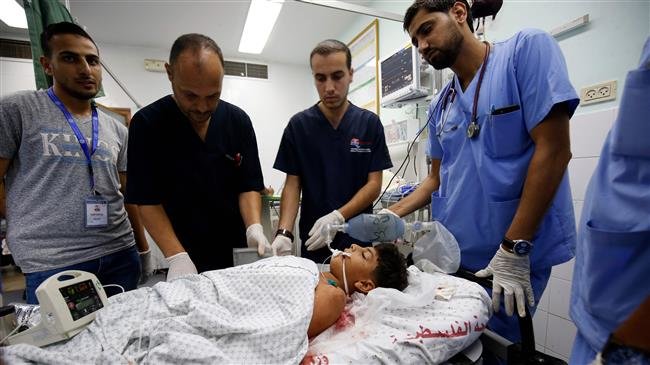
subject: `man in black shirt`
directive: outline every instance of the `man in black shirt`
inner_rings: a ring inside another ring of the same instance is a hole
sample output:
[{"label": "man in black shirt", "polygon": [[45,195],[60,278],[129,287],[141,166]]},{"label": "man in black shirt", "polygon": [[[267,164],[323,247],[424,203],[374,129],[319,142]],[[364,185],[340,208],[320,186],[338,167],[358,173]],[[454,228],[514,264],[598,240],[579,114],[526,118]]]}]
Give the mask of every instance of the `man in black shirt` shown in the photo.
[{"label": "man in black shirt", "polygon": [[167,72],[174,92],[147,106],[134,115],[130,125],[129,138],[127,201],[137,205],[145,226],[160,248],[170,264],[167,280],[186,274],[233,266],[232,249],[238,247],[256,247],[260,256],[269,245],[260,226],[261,198],[259,193],[264,187],[255,135],[250,119],[243,110],[220,99],[224,70],[222,51],[213,40],[200,34],[187,34],[178,38],[172,47]]}]

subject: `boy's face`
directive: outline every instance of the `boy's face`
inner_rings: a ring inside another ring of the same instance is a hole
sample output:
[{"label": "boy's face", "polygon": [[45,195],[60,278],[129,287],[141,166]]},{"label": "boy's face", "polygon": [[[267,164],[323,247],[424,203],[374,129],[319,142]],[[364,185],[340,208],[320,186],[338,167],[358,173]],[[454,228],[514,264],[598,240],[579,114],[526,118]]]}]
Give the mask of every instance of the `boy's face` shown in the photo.
[{"label": "boy's face", "polygon": [[375,248],[371,247],[363,247],[353,244],[350,248],[343,250],[351,255],[349,257],[341,255],[337,256],[331,260],[330,267],[330,272],[339,279],[343,281],[343,261],[345,261],[345,273],[349,288],[365,293],[375,288],[375,283],[374,272],[378,264],[378,254]]}]

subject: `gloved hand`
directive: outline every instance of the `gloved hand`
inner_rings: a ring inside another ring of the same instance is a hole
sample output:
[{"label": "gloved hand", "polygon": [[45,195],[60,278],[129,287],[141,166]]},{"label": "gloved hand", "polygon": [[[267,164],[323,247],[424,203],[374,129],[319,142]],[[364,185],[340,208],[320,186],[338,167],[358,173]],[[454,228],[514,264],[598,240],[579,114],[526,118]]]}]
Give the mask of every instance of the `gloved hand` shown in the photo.
[{"label": "gloved hand", "polygon": [[325,240],[326,238],[322,231],[324,227],[330,224],[343,224],[345,221],[345,219],[338,210],[335,210],[330,213],[318,219],[313,226],[309,233],[310,238],[306,242],[305,244],[308,251],[313,251],[321,248],[325,246],[326,244]]},{"label": "gloved hand", "polygon": [[259,223],[254,223],[249,226],[246,230],[246,234],[247,244],[249,248],[257,248],[258,254],[259,256],[263,256],[267,248],[270,249],[269,243],[266,237],[263,232],[263,226]]},{"label": "gloved hand", "polygon": [[530,263],[528,255],[521,256],[511,253],[500,247],[486,268],[474,273],[478,277],[487,277],[493,274],[493,282],[492,299],[494,312],[498,312],[500,304],[500,298],[502,291],[505,299],[505,307],[507,315],[512,315],[514,312],[514,301],[516,300],[517,309],[520,317],[525,317],[526,298],[530,307],[535,306],[534,293],[530,281]]},{"label": "gloved hand", "polygon": [[279,255],[287,255],[291,254],[292,244],[291,239],[283,235],[278,234],[271,245],[272,251],[274,256]]},{"label": "gloved hand", "polygon": [[197,274],[197,270],[194,264],[190,258],[187,252],[182,252],[166,258],[169,264],[169,268],[167,276],[166,281],[171,281],[181,276],[189,274]]},{"label": "gloved hand", "polygon": [[153,274],[154,269],[153,268],[151,249],[146,249],[148,250],[139,253],[140,262],[141,266],[140,278],[139,283],[142,284],[146,282]]},{"label": "gloved hand", "polygon": [[402,218],[400,216],[391,210],[386,208],[382,208],[377,214],[390,214],[398,218]]}]

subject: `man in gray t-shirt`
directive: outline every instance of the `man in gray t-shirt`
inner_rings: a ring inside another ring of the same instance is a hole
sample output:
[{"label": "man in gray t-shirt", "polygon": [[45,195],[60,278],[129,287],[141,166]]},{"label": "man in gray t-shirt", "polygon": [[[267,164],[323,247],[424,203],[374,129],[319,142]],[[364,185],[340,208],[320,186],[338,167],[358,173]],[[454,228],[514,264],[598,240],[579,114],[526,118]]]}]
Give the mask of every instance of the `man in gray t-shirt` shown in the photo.
[{"label": "man in gray t-shirt", "polygon": [[[136,244],[137,238],[139,251],[149,251],[141,227],[137,221],[137,214],[127,215],[121,191],[125,186],[127,139],[127,128],[92,105],[92,99],[97,93],[101,84],[101,69],[97,47],[88,34],[75,24],[65,22],[49,25],[41,36],[44,55],[40,60],[47,74],[53,77],[53,87],[48,90],[20,92],[0,99],[0,177],[6,175],[6,190],[7,242],[16,263],[26,275],[27,303],[36,303],[35,290],[45,279],[62,270],[75,269],[94,273],[103,284],[117,284],[128,290],[136,288],[140,274],[140,261]],[[131,223],[136,227],[135,236]]]}]

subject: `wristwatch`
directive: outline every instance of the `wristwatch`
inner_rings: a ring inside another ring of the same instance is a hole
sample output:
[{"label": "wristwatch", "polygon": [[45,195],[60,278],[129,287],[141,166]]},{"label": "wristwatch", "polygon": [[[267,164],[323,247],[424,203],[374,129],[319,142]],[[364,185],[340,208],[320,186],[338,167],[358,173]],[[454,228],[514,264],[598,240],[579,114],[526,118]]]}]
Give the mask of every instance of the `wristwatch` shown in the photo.
[{"label": "wristwatch", "polygon": [[509,238],[504,237],[500,245],[507,251],[515,254],[519,256],[524,256],[529,254],[533,246],[533,244],[529,241],[521,239],[513,240],[507,239]]},{"label": "wristwatch", "polygon": [[291,231],[290,231],[286,229],[278,229],[276,232],[275,236],[280,235],[282,235],[288,238],[293,242],[294,240],[294,236]]},{"label": "wristwatch", "polygon": [[601,352],[601,358],[604,364],[647,364],[650,360],[650,353],[639,349],[627,346],[616,341],[613,335],[610,335],[609,339]]}]

